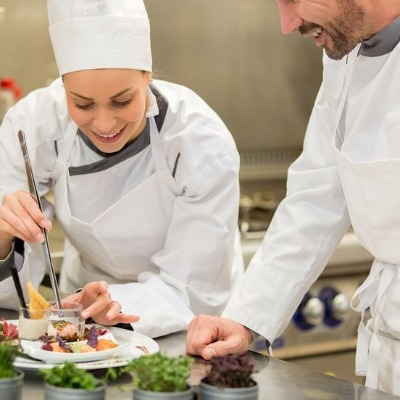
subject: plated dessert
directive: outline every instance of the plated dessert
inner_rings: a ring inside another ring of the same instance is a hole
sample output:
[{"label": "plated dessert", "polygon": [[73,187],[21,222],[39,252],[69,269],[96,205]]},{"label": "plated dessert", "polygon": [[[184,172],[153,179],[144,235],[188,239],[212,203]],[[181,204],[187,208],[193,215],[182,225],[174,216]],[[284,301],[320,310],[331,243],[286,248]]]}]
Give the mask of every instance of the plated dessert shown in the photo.
[{"label": "plated dessert", "polygon": [[[42,348],[48,342],[54,345],[58,340],[46,334],[47,339],[43,341],[39,340],[24,340],[18,339],[19,324],[19,320],[6,320],[0,317],[0,340],[6,341],[11,344],[18,345],[20,342],[20,350],[30,357],[25,357],[21,355],[17,357],[14,363],[15,367],[25,370],[35,371],[45,368],[50,368],[58,364],[68,361],[74,362],[79,368],[86,369],[99,369],[113,367],[120,367],[126,365],[132,359],[155,353],[159,351],[159,347],[156,341],[140,333],[116,327],[104,327],[97,325],[86,325],[84,339],[74,342],[64,341],[70,349],[66,351],[49,351]],[[90,331],[93,334],[95,328],[98,342],[96,346],[86,346]]]},{"label": "plated dessert", "polygon": [[[37,370],[54,366],[68,361],[76,364],[80,369],[94,369],[125,366],[132,359],[157,352],[159,348],[157,343],[151,338],[136,332],[115,327],[105,327],[94,324],[86,325],[81,315],[82,306],[78,304],[78,310],[69,318],[64,302],[62,312],[44,299],[33,288],[28,286],[30,300],[28,306],[27,311],[21,314],[19,320],[6,320],[0,317],[0,341],[9,341],[10,344],[19,345],[22,352],[29,356],[19,355],[14,362],[15,367],[25,370]],[[35,337],[31,339],[24,338],[21,334],[21,329],[33,333]],[[40,321],[47,318],[45,328],[41,327],[34,331],[41,323]]]},{"label": "plated dessert", "polygon": [[59,334],[59,331],[63,332],[66,328],[69,333],[69,324],[64,320],[65,324],[61,323],[62,326],[59,330],[55,329],[55,335],[47,334],[40,337],[42,344],[41,349],[47,351],[51,351],[65,353],[87,353],[112,349],[118,347],[118,344],[112,334],[107,331],[104,327],[96,326],[97,325],[86,326],[84,336],[78,340],[72,341],[65,339],[67,336]]},{"label": "plated dessert", "polygon": [[74,341],[69,341],[61,337],[58,333],[53,337],[47,334],[40,337],[40,341],[33,341],[21,340],[20,343],[22,350],[31,357],[49,363],[62,363],[67,361],[74,362],[83,362],[107,359],[116,354],[119,350],[127,345],[127,343],[123,344],[118,343],[111,332],[102,327],[95,325],[85,327],[86,334],[78,340]]}]

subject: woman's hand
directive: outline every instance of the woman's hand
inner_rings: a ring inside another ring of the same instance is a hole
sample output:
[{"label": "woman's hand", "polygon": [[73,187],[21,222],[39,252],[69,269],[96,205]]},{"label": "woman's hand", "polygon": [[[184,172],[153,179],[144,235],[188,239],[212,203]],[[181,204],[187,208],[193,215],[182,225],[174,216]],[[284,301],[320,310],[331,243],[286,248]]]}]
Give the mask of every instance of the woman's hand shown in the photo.
[{"label": "woman's hand", "polygon": [[98,282],[93,282],[86,284],[80,292],[68,296],[63,299],[62,302],[67,301],[77,302],[83,305],[84,310],[82,314],[85,319],[91,317],[96,323],[104,325],[115,325],[119,323],[133,323],[138,321],[140,317],[138,316],[121,313],[121,306],[117,301],[113,301],[109,292],[107,283],[103,281]]},{"label": "woman's hand", "polygon": [[33,243],[42,243],[44,239],[41,229],[51,230],[52,224],[41,211],[37,203],[28,192],[21,190],[14,193],[5,195],[3,199],[3,203],[0,206],[0,259],[6,257],[11,249],[11,244],[16,236],[26,242]]}]

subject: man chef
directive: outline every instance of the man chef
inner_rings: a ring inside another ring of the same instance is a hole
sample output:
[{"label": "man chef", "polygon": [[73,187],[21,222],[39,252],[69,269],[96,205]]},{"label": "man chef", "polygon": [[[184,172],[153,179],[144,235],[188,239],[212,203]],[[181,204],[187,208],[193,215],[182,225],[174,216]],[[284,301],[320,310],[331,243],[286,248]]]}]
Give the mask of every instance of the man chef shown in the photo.
[{"label": "man chef", "polygon": [[[312,112],[305,138],[303,152],[288,170],[287,195],[280,205],[260,248],[252,260],[241,284],[229,301],[222,318],[199,316],[190,323],[187,339],[187,349],[189,353],[202,355],[206,360],[216,355],[246,350],[253,338],[252,331],[263,336],[271,343],[281,334],[306,292],[321,273],[346,231],[352,226],[360,242],[375,258],[368,277],[355,293],[351,306],[362,314],[358,333],[356,374],[366,376],[366,386],[400,395],[400,201],[400,0],[278,0],[282,31],[286,34],[297,31],[304,36],[313,39],[317,46],[323,48],[323,81]],[[365,324],[364,313],[370,306],[373,317]]]}]

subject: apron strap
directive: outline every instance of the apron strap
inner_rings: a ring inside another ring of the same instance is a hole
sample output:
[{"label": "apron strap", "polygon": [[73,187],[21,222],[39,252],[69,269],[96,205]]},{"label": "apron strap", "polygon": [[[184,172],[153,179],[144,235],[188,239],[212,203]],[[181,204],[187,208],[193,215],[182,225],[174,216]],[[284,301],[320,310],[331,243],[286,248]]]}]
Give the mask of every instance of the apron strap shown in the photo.
[{"label": "apron strap", "polygon": [[368,277],[359,287],[354,294],[350,303],[352,309],[361,313],[361,319],[357,331],[357,342],[355,366],[355,372],[357,376],[364,376],[367,374],[368,358],[368,351],[369,345],[368,334],[364,320],[365,318],[365,312],[370,306],[376,297],[377,291],[378,291],[379,281],[383,268],[383,264],[375,262]]},{"label": "apron strap", "polygon": [[361,313],[365,312],[375,299],[377,295],[379,283],[381,276],[383,270],[385,266],[384,264],[375,260],[371,268],[370,273],[367,278],[358,288],[355,292],[350,303],[352,309],[356,311]]},{"label": "apron strap", "polygon": [[60,147],[56,141],[58,155],[57,160],[53,169],[51,173],[51,177],[53,182],[57,182],[63,172],[67,167],[68,169],[68,164],[69,156],[77,134],[78,128],[75,123],[71,122],[68,127],[64,135]]},{"label": "apron strap", "polygon": [[[378,305],[381,309],[385,307],[385,295],[390,284],[397,275],[397,266],[375,261],[371,269],[371,273],[363,284],[356,291],[351,301],[351,305],[354,310],[361,312],[361,320],[358,327],[358,332],[356,356],[356,367],[355,371],[357,376],[366,376],[366,386],[374,388],[378,388],[379,353],[381,344],[379,338],[379,330],[381,318]],[[373,319],[372,333],[368,331],[364,320],[365,312],[372,304],[375,299],[375,311]],[[356,301],[359,304],[355,305]]]},{"label": "apron strap", "polygon": [[164,123],[165,118],[168,108],[169,104],[167,99],[158,89],[154,84],[150,84],[149,86],[152,93],[155,95],[159,113],[154,117],[158,131],[161,132],[162,127]]},{"label": "apron strap", "polygon": [[[150,89],[156,98],[156,100],[159,112],[154,118],[149,117],[150,125],[150,142],[152,147],[152,151],[154,155],[156,170],[169,168],[168,167],[165,156],[162,149],[162,142],[159,135],[155,135],[156,130],[160,133],[164,122],[169,105],[167,99],[158,89],[154,84],[150,84]],[[172,176],[175,177],[176,172],[178,164],[180,157],[180,153],[178,153],[173,167]]]},{"label": "apron strap", "polygon": [[[342,126],[341,121],[344,121],[344,117],[343,112],[344,111],[348,93],[355,65],[355,62],[358,55],[357,52],[353,52],[347,59],[346,77],[335,116],[335,120],[333,140],[336,148],[339,149],[344,139],[344,133],[340,134],[338,129]],[[344,132],[344,125],[341,130]]]},{"label": "apron strap", "polygon": [[150,126],[150,142],[154,160],[155,166],[157,170],[164,169],[168,168],[166,160],[165,155],[162,148],[162,142],[156,126],[155,119],[153,118],[149,118]]}]

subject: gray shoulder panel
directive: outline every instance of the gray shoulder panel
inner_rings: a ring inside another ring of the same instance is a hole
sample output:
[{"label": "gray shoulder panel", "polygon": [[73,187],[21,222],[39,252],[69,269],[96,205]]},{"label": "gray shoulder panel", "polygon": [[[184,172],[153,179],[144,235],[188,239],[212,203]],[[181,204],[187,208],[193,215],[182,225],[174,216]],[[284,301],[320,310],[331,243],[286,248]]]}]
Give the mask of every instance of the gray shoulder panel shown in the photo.
[{"label": "gray shoulder panel", "polygon": [[389,53],[396,47],[400,40],[400,16],[392,22],[392,23],[369,39],[363,42],[360,47],[359,54],[369,57],[376,57],[384,55]]}]

